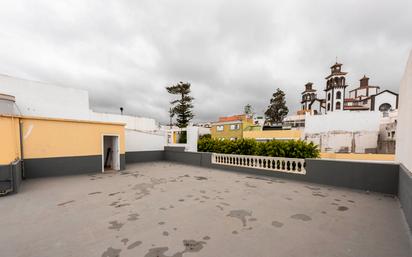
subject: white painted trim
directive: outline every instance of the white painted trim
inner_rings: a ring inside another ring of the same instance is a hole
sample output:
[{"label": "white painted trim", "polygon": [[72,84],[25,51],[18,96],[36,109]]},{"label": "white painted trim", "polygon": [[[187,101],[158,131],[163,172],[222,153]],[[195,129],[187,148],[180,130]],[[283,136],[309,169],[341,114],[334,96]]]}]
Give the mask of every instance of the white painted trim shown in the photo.
[{"label": "white painted trim", "polygon": [[267,170],[280,172],[291,173],[295,174],[306,175],[305,163],[305,159],[291,158],[262,156],[244,155],[226,154],[212,153],[211,159],[211,163],[215,164],[239,167],[243,167],[257,169]]},{"label": "white painted trim", "polygon": [[101,136],[101,149],[102,163],[101,161],[102,167],[102,173],[104,173],[104,137],[106,136],[117,137],[117,141],[118,153],[117,155],[118,159],[118,167],[113,168],[116,170],[120,170],[120,165],[121,167],[120,160],[120,138],[119,134],[107,134],[103,133]]}]

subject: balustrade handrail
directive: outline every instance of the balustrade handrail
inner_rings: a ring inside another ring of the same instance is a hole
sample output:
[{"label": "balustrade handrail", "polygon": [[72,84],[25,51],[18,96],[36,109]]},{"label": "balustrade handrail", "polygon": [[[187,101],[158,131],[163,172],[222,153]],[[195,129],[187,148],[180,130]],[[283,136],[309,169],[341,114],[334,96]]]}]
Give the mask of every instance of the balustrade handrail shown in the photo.
[{"label": "balustrade handrail", "polygon": [[212,163],[216,164],[240,167],[246,167],[250,168],[268,170],[305,175],[306,171],[305,166],[306,166],[305,159],[292,158],[282,157],[258,156],[250,155],[222,154],[218,153],[212,153]]}]

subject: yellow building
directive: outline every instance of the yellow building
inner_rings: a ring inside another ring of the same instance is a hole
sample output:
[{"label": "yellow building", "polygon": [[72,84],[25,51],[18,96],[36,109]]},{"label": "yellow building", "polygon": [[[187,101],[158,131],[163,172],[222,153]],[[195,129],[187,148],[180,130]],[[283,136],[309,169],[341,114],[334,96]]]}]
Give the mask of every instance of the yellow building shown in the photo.
[{"label": "yellow building", "polygon": [[233,115],[235,116],[224,117],[220,117],[218,122],[213,122],[211,125],[211,134],[212,138],[228,139],[233,140],[239,139],[243,138],[243,131],[248,127],[253,125],[253,121],[252,118],[246,115]]},{"label": "yellow building", "polygon": [[125,163],[125,139],[124,124],[120,123],[99,122],[50,118],[19,116],[4,114],[0,116],[0,167],[7,167],[13,162],[17,160],[24,160],[24,176],[28,178],[35,177],[86,173],[100,171],[104,171],[108,169],[119,170],[124,169]]},{"label": "yellow building", "polygon": [[301,139],[301,131],[299,130],[252,130],[248,131],[244,131],[243,134],[243,138],[256,139],[254,140],[260,141],[281,140],[297,140]]},{"label": "yellow building", "polygon": [[212,138],[230,139],[234,140],[243,138],[254,139],[258,141],[283,140],[297,140],[301,139],[301,131],[297,130],[262,130],[262,126],[254,125],[253,123],[253,119],[245,115],[233,115],[235,116],[224,117],[220,117],[218,122],[213,122],[211,128],[211,134]]}]

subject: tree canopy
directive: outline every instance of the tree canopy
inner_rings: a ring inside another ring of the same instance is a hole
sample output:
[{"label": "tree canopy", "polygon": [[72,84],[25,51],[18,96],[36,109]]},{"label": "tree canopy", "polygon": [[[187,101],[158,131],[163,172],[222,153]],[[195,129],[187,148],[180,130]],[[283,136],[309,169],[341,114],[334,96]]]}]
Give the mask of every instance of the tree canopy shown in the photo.
[{"label": "tree canopy", "polygon": [[265,110],[266,121],[271,124],[276,123],[281,123],[283,120],[287,115],[289,111],[288,107],[286,106],[285,93],[281,90],[278,88],[273,94],[271,100],[270,98],[270,103],[266,111]]},{"label": "tree canopy", "polygon": [[253,115],[253,108],[250,104],[246,104],[244,107],[244,114],[252,116],[250,115]]},{"label": "tree canopy", "polygon": [[193,119],[194,115],[192,111],[193,107],[192,100],[193,102],[194,98],[190,96],[191,90],[191,84],[187,82],[179,82],[178,84],[170,86],[171,87],[166,87],[167,92],[173,95],[177,95],[181,97],[170,102],[171,106],[169,113],[169,117],[176,115],[176,124],[179,128],[183,128],[188,126],[190,120]]}]

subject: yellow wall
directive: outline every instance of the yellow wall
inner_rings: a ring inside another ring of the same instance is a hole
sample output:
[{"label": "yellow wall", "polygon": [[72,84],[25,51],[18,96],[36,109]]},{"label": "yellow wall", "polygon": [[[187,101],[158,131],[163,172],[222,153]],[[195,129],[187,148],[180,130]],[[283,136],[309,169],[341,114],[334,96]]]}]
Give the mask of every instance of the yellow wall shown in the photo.
[{"label": "yellow wall", "polygon": [[102,134],[109,134],[118,135],[120,142],[120,153],[125,153],[124,125],[120,124],[92,122],[67,120],[31,118],[23,118],[23,148],[24,158],[28,159],[33,158],[62,157],[77,156],[98,155],[102,155]]},{"label": "yellow wall", "polygon": [[220,126],[218,125],[212,125],[211,130],[211,134],[212,138],[222,138],[226,139],[235,138],[239,139],[242,138],[243,134],[242,133],[243,127],[242,123],[238,123],[240,126],[241,127],[237,130],[230,130],[230,125],[232,124],[224,124],[224,130],[222,131],[217,131],[217,126]]},{"label": "yellow wall", "polygon": [[321,158],[328,159],[335,159],[356,160],[366,160],[385,161],[394,161],[395,159],[395,155],[391,154],[366,154],[346,153],[321,153]]},{"label": "yellow wall", "polygon": [[0,165],[4,165],[9,164],[16,159],[20,158],[20,149],[19,126],[19,118],[13,118],[9,116],[0,116]]},{"label": "yellow wall", "polygon": [[264,131],[245,131],[243,132],[243,136],[244,138],[263,139],[293,139],[297,140],[301,138],[301,131],[297,130],[266,130]]}]

